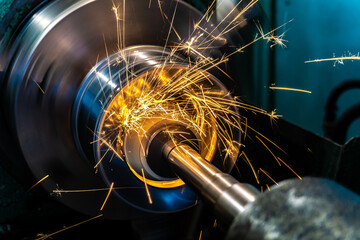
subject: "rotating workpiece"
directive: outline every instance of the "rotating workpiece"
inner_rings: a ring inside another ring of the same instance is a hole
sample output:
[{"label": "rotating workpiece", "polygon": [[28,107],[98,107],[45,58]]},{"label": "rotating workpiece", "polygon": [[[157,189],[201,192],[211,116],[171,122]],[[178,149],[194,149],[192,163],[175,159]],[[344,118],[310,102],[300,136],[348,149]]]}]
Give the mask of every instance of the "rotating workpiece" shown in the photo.
[{"label": "rotating workpiece", "polygon": [[[238,112],[232,98],[228,85],[231,73],[225,73],[221,68],[228,64],[222,52],[231,41],[218,29],[219,25],[205,19],[201,13],[186,3],[179,1],[166,1],[160,6],[143,1],[122,1],[51,1],[38,6],[14,33],[4,48],[1,65],[5,67],[1,83],[3,107],[6,112],[5,120],[11,127],[11,136],[18,144],[27,164],[38,180],[49,174],[48,179],[40,184],[50,193],[62,189],[108,189],[114,182],[114,189],[103,210],[104,216],[110,218],[126,218],[147,212],[174,212],[189,208],[197,202],[197,195],[166,167],[154,168],[156,161],[147,162],[143,160],[148,153],[140,153],[134,156],[137,147],[150,144],[148,137],[169,124],[191,130],[192,145],[197,145],[203,158],[227,172],[232,169],[240,147]],[[55,196],[61,202],[81,212],[96,216],[104,199],[103,193],[92,193]],[[144,189],[144,180],[152,193],[153,203],[149,204]],[[132,131],[136,131],[140,138],[134,140]],[[196,48],[202,42],[207,42],[206,47]],[[127,154],[136,160],[127,161]],[[140,103],[141,97],[148,103]],[[222,125],[217,123],[222,116]],[[232,133],[226,137],[227,131]]]}]

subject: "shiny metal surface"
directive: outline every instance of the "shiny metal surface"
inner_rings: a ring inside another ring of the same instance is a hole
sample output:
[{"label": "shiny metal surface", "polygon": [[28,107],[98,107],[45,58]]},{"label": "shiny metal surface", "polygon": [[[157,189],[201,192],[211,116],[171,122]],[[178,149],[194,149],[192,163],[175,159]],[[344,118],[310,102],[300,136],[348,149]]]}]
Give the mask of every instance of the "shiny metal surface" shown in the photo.
[{"label": "shiny metal surface", "polygon": [[256,200],[259,193],[260,192],[250,185],[240,183],[230,175],[222,172],[211,164],[202,158],[194,149],[187,145],[180,145],[176,146],[170,141],[165,147],[163,152],[166,156],[177,174],[187,183],[196,189],[213,207],[220,220],[229,225],[233,220],[236,217],[243,212],[248,204]]},{"label": "shiny metal surface", "polygon": [[[73,0],[57,0],[47,4],[32,17],[11,45],[0,58],[4,67],[1,82],[2,105],[6,113],[7,122],[11,123],[13,135],[16,136],[26,161],[37,179],[49,174],[49,179],[41,183],[49,193],[56,189],[96,189],[110,187],[96,173],[78,150],[72,131],[72,108],[87,73],[102,59],[121,49],[138,45],[174,46],[180,42],[186,42],[202,15],[195,9],[180,1],[161,1],[161,11],[157,4],[141,0],[122,1],[100,0],[96,1],[88,0],[77,1]],[[102,190],[94,192],[54,195],[60,201],[77,210],[92,215],[97,215],[106,195]],[[116,218],[126,218],[140,212],[111,194],[103,211],[105,217]],[[219,48],[226,44],[226,40],[213,41],[212,47],[201,52],[206,56],[216,57],[221,55]],[[213,29],[211,22],[203,21],[200,25],[205,29]],[[117,7],[120,16],[118,21],[114,13],[113,7]],[[175,16],[171,28],[164,15],[170,19]],[[136,190],[140,194],[144,193],[144,189]],[[176,29],[176,34],[170,29]],[[205,39],[206,33],[202,33]]]}]

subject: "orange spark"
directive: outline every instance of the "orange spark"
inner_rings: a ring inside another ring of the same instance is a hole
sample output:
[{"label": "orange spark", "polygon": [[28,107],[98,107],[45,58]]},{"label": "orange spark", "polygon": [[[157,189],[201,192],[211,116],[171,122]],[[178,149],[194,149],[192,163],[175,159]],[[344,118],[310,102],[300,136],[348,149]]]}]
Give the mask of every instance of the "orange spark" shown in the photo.
[{"label": "orange spark", "polygon": [[278,163],[279,165],[280,167],[281,165],[281,164],[275,155],[265,143],[257,136],[256,137],[265,147],[270,153]]},{"label": "orange spark", "polygon": [[43,181],[50,176],[48,175],[47,175],[41,179],[28,189],[27,192],[31,191],[31,190]]},{"label": "orange spark", "polygon": [[277,158],[291,171],[301,180],[303,179],[299,176],[301,175],[299,175],[287,164],[279,157]]},{"label": "orange spark", "polygon": [[44,240],[50,238],[55,235],[64,231],[75,227],[90,221],[98,218],[102,216],[103,216],[103,214],[99,214],[101,215],[96,216],[81,222],[68,227],[64,228],[53,233],[44,235],[37,238],[34,240]]},{"label": "orange spark", "polygon": [[147,195],[149,200],[149,204],[152,204],[153,203],[151,197],[147,184],[147,182],[145,176],[143,168],[142,171],[143,181],[144,183]]},{"label": "orange spark", "polygon": [[102,211],[109,197],[111,192],[113,189],[114,182],[112,182],[106,197],[100,209],[100,211]]},{"label": "orange spark", "polygon": [[261,168],[258,169],[262,172],[271,180],[277,185],[279,184],[270,176],[270,174]]},{"label": "orange spark", "polygon": [[243,155],[245,159],[251,168],[252,171],[258,184],[260,184],[258,177],[252,164],[250,160],[247,156],[243,150],[241,154],[240,156],[241,156]]},{"label": "orange spark", "polygon": [[338,57],[322,59],[317,59],[313,60],[305,61],[305,63],[310,63],[321,62],[332,61],[337,62],[343,64],[343,61],[346,60],[360,60],[360,56],[356,55],[354,56]]},{"label": "orange spark", "polygon": [[[87,192],[104,191],[109,191],[110,188],[101,188],[97,189],[83,189],[65,190],[59,189],[53,190],[53,193],[59,193],[57,194],[66,193],[82,193]],[[139,189],[144,187],[113,187],[112,189],[114,190],[129,189]]]},{"label": "orange spark", "polygon": [[306,90],[298,89],[294,88],[280,87],[270,86],[269,89],[276,90],[283,90],[294,91],[307,93],[311,94],[313,92]]}]

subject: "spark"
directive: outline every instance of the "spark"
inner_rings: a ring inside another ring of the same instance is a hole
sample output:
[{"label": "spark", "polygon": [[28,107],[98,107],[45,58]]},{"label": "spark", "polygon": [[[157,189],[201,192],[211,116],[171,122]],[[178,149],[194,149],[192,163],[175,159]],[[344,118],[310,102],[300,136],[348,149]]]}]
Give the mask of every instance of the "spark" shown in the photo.
[{"label": "spark", "polygon": [[336,64],[344,65],[344,61],[348,60],[353,61],[358,60],[356,61],[360,60],[360,53],[354,54],[353,54],[350,52],[348,52],[348,53],[341,57],[335,57],[335,54],[333,58],[318,59],[305,61],[305,63],[309,63],[326,62],[330,61],[334,62],[334,66],[336,66]]},{"label": "spark", "polygon": [[[103,160],[107,153],[111,150],[112,150],[112,152],[116,155],[123,161],[122,157],[121,156],[111,145],[101,138],[99,138],[100,141],[105,144],[108,148],[107,150],[98,162],[95,164],[94,168],[95,170],[98,166]],[[116,141],[116,139],[112,140],[115,141]]]},{"label": "spark", "polygon": [[262,172],[271,180],[277,185],[279,184],[270,176],[270,174],[261,168],[258,169]]},{"label": "spark", "polygon": [[45,176],[33,185],[26,191],[29,192],[30,191],[43,181],[49,177],[49,175],[47,175]]},{"label": "spark", "polygon": [[313,92],[306,90],[298,89],[294,88],[280,87],[270,86],[269,89],[276,90],[281,90],[294,91],[307,93],[311,94]]},{"label": "spark", "polygon": [[285,23],[282,25],[272,30],[265,34],[260,34],[260,36],[256,35],[253,41],[250,42],[239,48],[235,51],[230,54],[227,55],[227,57],[230,57],[235,54],[241,52],[245,49],[262,39],[266,39],[270,36],[274,34],[278,29],[282,28],[292,21],[291,19],[289,22]]},{"label": "spark", "polygon": [[143,180],[145,187],[147,195],[149,202],[149,204],[152,204],[153,203],[152,200],[147,184],[147,183],[144,172],[143,168],[142,167],[142,172]]},{"label": "spark", "polygon": [[181,37],[180,36],[176,30],[173,26],[173,25],[169,20],[168,16],[165,14],[164,15],[165,19],[168,21],[171,27],[171,28],[176,35],[179,41],[181,41]]},{"label": "spark", "polygon": [[50,234],[39,234],[35,240],[44,240],[50,238],[55,235],[62,232],[72,228],[76,227],[80,225],[88,222],[101,217],[104,215],[102,214],[99,215],[86,220],[73,225],[62,229]]},{"label": "spark", "polygon": [[[270,33],[266,35],[263,30],[259,22],[258,23],[257,21],[256,26],[260,34],[262,39],[266,40],[267,42],[271,43],[270,48],[272,48],[277,45],[281,46],[282,48],[286,48],[285,42],[287,42],[288,41],[283,39],[286,33],[286,31],[281,34],[282,35],[277,36],[275,35],[275,31],[271,31]],[[292,21],[292,20],[288,22],[288,23]]]},{"label": "spark", "polygon": [[161,16],[165,16],[164,15],[161,4],[160,0],[157,0],[157,1],[161,15]]},{"label": "spark", "polygon": [[277,115],[276,113],[276,109],[275,109],[272,111],[271,112],[269,116],[270,116],[270,122],[272,127],[273,127],[273,123],[277,124],[276,123],[276,121],[281,117],[283,116],[281,115]]},{"label": "spark", "polygon": [[247,156],[244,151],[240,154],[240,158],[242,156],[244,156],[245,159],[249,166],[250,166],[256,180],[258,184],[260,184],[257,173],[256,173],[254,168],[251,162]]},{"label": "spark", "polygon": [[268,138],[259,132],[257,131],[253,128],[248,125],[247,126],[248,128],[253,131],[260,136],[266,140],[281,151],[286,154],[287,154],[285,151],[272,141]]},{"label": "spark", "polygon": [[[57,189],[53,190],[53,193],[61,194],[64,193],[81,193],[88,192],[105,191],[109,191],[110,189],[111,188],[100,188],[96,189],[75,189],[69,190]],[[113,187],[112,189],[114,190],[131,189],[141,189],[144,187]]]},{"label": "spark", "polygon": [[265,143],[257,136],[256,137],[263,145],[270,153],[278,163],[279,165],[280,167],[281,165],[281,164],[277,157],[275,155]]},{"label": "spark", "polygon": [[279,161],[280,161],[291,171],[301,180],[302,180],[301,176],[294,171],[289,165],[284,162],[286,161],[284,161],[279,157],[278,156]]},{"label": "spark", "polygon": [[45,92],[42,88],[39,83],[34,80],[33,81],[37,86],[44,96]]},{"label": "spark", "polygon": [[200,232],[199,239],[200,240],[202,239],[202,231],[203,233],[202,229]]},{"label": "spark", "polygon": [[100,211],[102,211],[111,193],[113,189],[114,183],[115,182],[112,182],[109,189],[105,199],[100,209]]}]

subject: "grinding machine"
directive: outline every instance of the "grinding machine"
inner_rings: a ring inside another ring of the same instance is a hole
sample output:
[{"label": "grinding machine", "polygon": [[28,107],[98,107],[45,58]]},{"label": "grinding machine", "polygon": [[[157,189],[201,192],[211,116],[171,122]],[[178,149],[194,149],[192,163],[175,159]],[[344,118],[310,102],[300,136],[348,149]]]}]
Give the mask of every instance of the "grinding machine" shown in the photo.
[{"label": "grinding machine", "polygon": [[[10,2],[2,17],[0,28],[1,154],[2,167],[26,190],[17,192],[13,197],[22,198],[25,205],[9,204],[9,208],[23,208],[22,212],[5,218],[1,224],[0,236],[17,239],[42,239],[60,224],[72,225],[78,220],[101,216],[95,220],[52,237],[56,239],[77,239],[110,238],[116,233],[119,239],[199,239],[232,239],[360,239],[360,197],[351,191],[359,193],[358,174],[347,169],[358,168],[360,154],[359,139],[355,139],[344,145],[339,145],[278,118],[273,125],[274,116],[241,100],[243,86],[247,85],[246,70],[246,54],[239,50],[254,40],[253,29],[266,22],[261,6],[255,1],[225,1],[224,6],[214,0],[214,13],[205,15],[189,3],[173,0],[156,1],[138,0],[28,0]],[[254,163],[238,160],[243,154]],[[262,176],[251,169],[257,166],[263,172]],[[271,176],[276,176],[276,184]]]}]

